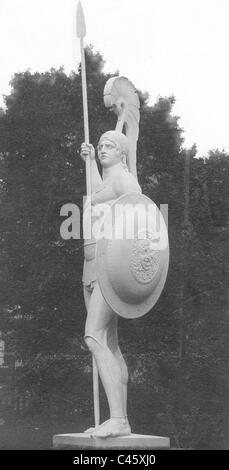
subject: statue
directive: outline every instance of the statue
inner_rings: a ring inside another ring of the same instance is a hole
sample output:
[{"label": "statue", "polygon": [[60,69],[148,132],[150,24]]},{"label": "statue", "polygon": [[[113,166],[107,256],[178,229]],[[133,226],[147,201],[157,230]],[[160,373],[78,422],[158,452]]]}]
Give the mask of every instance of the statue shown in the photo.
[{"label": "statue", "polygon": [[[83,276],[84,294],[87,316],[85,331],[85,341],[94,358],[108,401],[110,412],[110,418],[103,423],[87,430],[92,437],[103,438],[129,435],[131,431],[127,415],[127,392],[128,372],[126,364],[119,347],[117,330],[118,318],[117,309],[113,309],[107,297],[110,284],[104,287],[103,280],[99,284],[95,258],[96,254],[96,239],[85,240],[85,258]],[[136,195],[137,200],[142,202],[143,196],[136,176],[136,143],[138,134],[139,102],[135,89],[129,80],[123,77],[115,77],[107,81],[104,93],[107,106],[112,106],[118,116],[116,129],[104,133],[101,137],[98,144],[98,158],[102,168],[102,179],[99,172],[95,158],[95,150],[91,144],[83,143],[81,147],[81,156],[84,160],[90,158],[91,205],[95,206],[104,203],[113,204],[118,198],[119,202],[126,195],[126,200],[130,203],[130,197]],[[139,263],[138,274],[142,270],[149,282],[153,279],[147,278],[147,273],[153,274],[158,270],[159,262],[157,262],[158,253],[150,249],[150,241],[146,238],[138,241],[138,245],[134,245],[134,264]],[[139,306],[142,302],[138,301],[129,306],[134,318],[139,315],[134,312],[135,307],[143,314]],[[126,313],[126,302],[120,308],[120,315],[129,317]],[[143,294],[148,299],[153,287],[149,284],[148,295]],[[124,125],[126,129],[126,136],[120,130]],[[156,271],[151,271],[156,261]],[[119,270],[114,265],[113,274]],[[125,285],[125,278],[121,284]],[[149,304],[145,310],[149,311]],[[118,259],[118,253],[114,258]],[[126,267],[123,272],[126,274]],[[119,294],[116,295],[119,301]],[[126,252],[124,247],[124,257]]]},{"label": "statue", "polygon": [[[83,272],[84,297],[87,314],[84,339],[93,356],[93,385],[95,426],[88,429],[83,433],[54,436],[54,447],[65,444],[96,446],[116,445],[128,446],[128,441],[137,448],[141,445],[146,448],[156,447],[161,448],[169,446],[169,439],[158,436],[145,436],[132,434],[127,413],[127,397],[128,369],[118,344],[118,317],[137,318],[149,312],[160,296],[167,276],[169,254],[167,231],[164,220],[155,204],[147,197],[143,195],[137,179],[136,162],[136,150],[139,128],[139,98],[133,85],[126,77],[116,77],[108,79],[104,91],[104,104],[117,114],[116,129],[103,133],[98,144],[98,158],[102,168],[102,178],[97,166],[94,147],[89,143],[89,134],[87,102],[86,74],[83,41],[86,31],[82,7],[79,1],[77,13],[77,32],[81,45],[81,69],[83,97],[85,141],[81,146],[81,157],[86,163],[87,202],[84,211],[84,252],[85,258]],[[107,397],[110,415],[108,420],[99,425],[99,394],[98,373]],[[102,227],[107,220],[111,236],[97,236],[102,234]],[[97,208],[105,204],[107,209],[102,219]],[[120,228],[126,227],[121,237],[115,235]],[[97,226],[96,234],[92,229],[91,219]],[[116,211],[121,208],[121,212]]]}]

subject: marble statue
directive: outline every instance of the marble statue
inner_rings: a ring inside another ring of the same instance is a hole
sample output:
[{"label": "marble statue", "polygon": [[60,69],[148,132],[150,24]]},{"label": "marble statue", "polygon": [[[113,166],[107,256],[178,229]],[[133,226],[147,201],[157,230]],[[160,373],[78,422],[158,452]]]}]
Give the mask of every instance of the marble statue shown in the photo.
[{"label": "marble statue", "polygon": [[[115,252],[113,257],[118,263],[109,264],[115,286],[112,286],[108,275],[106,283],[99,273],[95,257],[97,247],[98,254],[98,241],[92,236],[84,241],[84,251],[85,257],[83,275],[84,296],[87,313],[85,332],[85,342],[92,354],[103,386],[107,397],[110,413],[109,419],[103,423],[87,430],[92,437],[103,438],[129,435],[131,431],[127,413],[127,394],[128,372],[126,364],[118,344],[118,337],[117,328],[119,315],[129,318],[135,318],[144,314],[152,307],[157,300],[162,290],[166,278],[168,265],[167,253],[164,249],[159,252],[153,244],[152,236],[144,229],[145,234],[144,239],[138,239],[139,226],[132,241],[122,242],[120,252],[120,243],[109,247]],[[81,158],[91,164],[87,169],[90,173],[90,203],[93,208],[105,203],[114,206],[116,201],[123,201],[140,203],[144,209],[149,204],[158,210],[153,202],[142,194],[137,178],[136,165],[136,145],[138,136],[139,110],[139,100],[134,87],[130,81],[124,77],[115,77],[108,80],[104,90],[104,102],[107,107],[111,107],[118,117],[116,129],[105,132],[100,138],[97,149],[98,153],[98,159],[102,167],[102,178],[97,166],[94,147],[88,143],[82,143],[81,148]],[[107,270],[106,266],[102,264],[102,269]],[[123,268],[119,270],[122,263]]]},{"label": "marble statue", "polygon": [[[103,423],[97,428],[87,430],[95,437],[102,437],[127,435],[131,432],[127,414],[127,391],[128,373],[125,361],[119,347],[117,330],[118,316],[107,304],[102,294],[96,278],[95,259],[95,241],[94,244],[85,243],[85,259],[83,277],[84,295],[87,312],[87,317],[85,331],[85,341],[90,351],[94,355],[100,377],[107,396],[110,412],[110,419]],[[128,141],[125,135],[117,131],[109,131],[101,136],[98,146],[98,159],[103,168],[102,179],[98,170],[93,146],[83,143],[81,147],[81,156],[84,160],[89,154],[91,165],[91,179],[92,193],[91,197],[93,205],[112,201],[126,193],[141,193],[141,189],[136,178],[129,171],[126,163],[128,152]]]}]

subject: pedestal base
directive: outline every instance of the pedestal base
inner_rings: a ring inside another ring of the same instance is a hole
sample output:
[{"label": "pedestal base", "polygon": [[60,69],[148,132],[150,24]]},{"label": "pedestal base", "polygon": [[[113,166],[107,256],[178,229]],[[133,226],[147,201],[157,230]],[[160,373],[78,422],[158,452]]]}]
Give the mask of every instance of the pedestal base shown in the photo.
[{"label": "pedestal base", "polygon": [[166,437],[156,436],[137,434],[132,434],[128,436],[116,437],[112,437],[104,439],[98,438],[92,438],[86,433],[72,433],[70,434],[61,434],[53,436],[53,448],[58,449],[77,449],[81,450],[94,449],[127,449],[131,450],[140,449],[168,449],[170,446],[170,439]]}]

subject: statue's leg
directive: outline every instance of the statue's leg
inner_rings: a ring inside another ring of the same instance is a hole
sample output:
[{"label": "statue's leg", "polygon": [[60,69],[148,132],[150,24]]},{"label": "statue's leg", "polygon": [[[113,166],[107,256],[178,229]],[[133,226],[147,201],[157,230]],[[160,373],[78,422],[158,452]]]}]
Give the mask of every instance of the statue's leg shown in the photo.
[{"label": "statue's leg", "polygon": [[118,340],[118,316],[115,316],[115,323],[114,328],[110,328],[109,330],[107,342],[108,342],[108,346],[109,348],[116,358],[117,362],[118,361],[121,372],[121,378],[123,390],[123,405],[124,415],[127,416],[127,393],[128,375],[128,371],[126,363],[119,347]]},{"label": "statue's leg", "polygon": [[[92,287],[88,286],[84,286],[84,296],[85,304],[87,312],[88,312],[89,307],[90,303],[90,301],[94,286]],[[91,434],[94,430],[95,428],[96,427],[92,426],[88,428],[83,432]],[[95,284],[95,281],[94,281],[92,285]],[[106,422],[105,420],[104,424]]]},{"label": "statue's leg", "polygon": [[[117,316],[107,305],[102,295],[98,284],[96,282],[90,301],[85,331],[85,341],[95,358],[101,380],[106,393],[109,405],[111,418],[93,431],[92,435],[96,437],[105,437],[109,436],[125,435],[130,433],[129,425],[126,416],[126,410],[124,401],[123,390],[122,371],[120,365],[120,354],[115,346],[117,335]],[[112,345],[112,349],[108,346]]]},{"label": "statue's leg", "polygon": [[115,321],[115,314],[107,305],[104,300],[99,287],[97,283],[91,296],[88,312],[85,330],[85,341],[90,350],[94,355],[102,382],[107,396],[111,412],[111,416],[123,416],[124,412],[123,408],[122,391],[121,373],[119,365],[113,353],[109,348],[108,343],[109,329],[113,329]]}]

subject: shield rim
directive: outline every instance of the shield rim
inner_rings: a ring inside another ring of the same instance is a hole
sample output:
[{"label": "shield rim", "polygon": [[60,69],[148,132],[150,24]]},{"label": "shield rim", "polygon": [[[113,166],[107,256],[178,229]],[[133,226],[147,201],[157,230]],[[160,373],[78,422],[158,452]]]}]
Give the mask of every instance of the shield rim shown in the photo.
[{"label": "shield rim", "polygon": [[[156,287],[151,295],[150,295],[143,301],[138,304],[129,304],[121,300],[113,288],[108,276],[107,259],[107,247],[109,240],[107,239],[99,239],[96,244],[96,266],[97,280],[104,299],[110,308],[121,317],[131,319],[138,318],[146,314],[153,308],[160,296],[164,287],[167,276],[169,264],[169,239],[165,254],[166,261],[163,267],[161,275]],[[155,204],[152,200],[143,194],[135,193],[126,193],[118,198],[111,204],[110,208],[113,212],[115,205],[126,199],[128,203],[132,202],[137,204],[143,199],[149,204]]]}]

